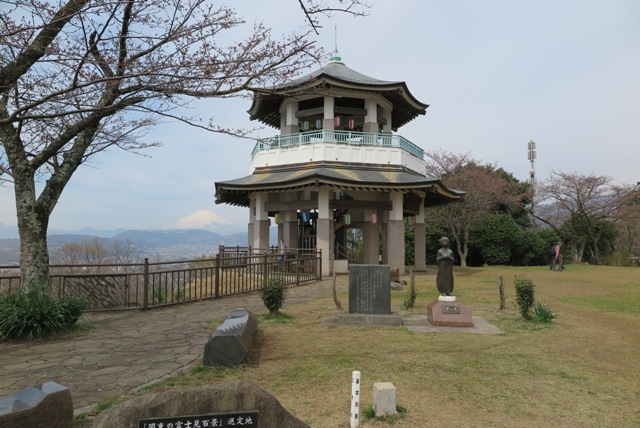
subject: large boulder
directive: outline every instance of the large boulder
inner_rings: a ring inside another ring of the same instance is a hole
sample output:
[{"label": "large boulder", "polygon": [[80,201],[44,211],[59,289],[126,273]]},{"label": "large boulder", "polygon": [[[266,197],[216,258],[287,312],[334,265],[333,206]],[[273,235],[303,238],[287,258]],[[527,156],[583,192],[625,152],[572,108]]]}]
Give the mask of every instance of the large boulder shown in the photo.
[{"label": "large boulder", "polygon": [[296,428],[310,428],[307,424],[292,416],[279,402],[275,397],[253,384],[239,381],[225,384],[196,387],[179,390],[165,391],[141,396],[116,405],[100,415],[93,424],[93,428],[137,428],[139,419],[176,417],[188,415],[206,415],[245,412],[259,412],[259,427]]}]

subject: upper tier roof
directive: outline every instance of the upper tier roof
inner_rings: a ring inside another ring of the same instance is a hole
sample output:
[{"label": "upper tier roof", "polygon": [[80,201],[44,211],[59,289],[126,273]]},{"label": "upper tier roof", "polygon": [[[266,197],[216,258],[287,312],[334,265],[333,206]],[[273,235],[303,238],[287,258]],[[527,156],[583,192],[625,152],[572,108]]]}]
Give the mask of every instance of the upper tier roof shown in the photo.
[{"label": "upper tier roof", "polygon": [[391,127],[395,131],[419,115],[425,115],[428,105],[417,100],[410,92],[405,82],[399,81],[384,81],[367,76],[349,68],[344,63],[334,60],[316,71],[287,83],[268,89],[255,90],[253,103],[248,112],[252,120],[258,120],[263,123],[278,129],[280,128],[280,106],[285,98],[310,94],[325,95],[332,89],[341,89],[356,92],[377,94],[387,99],[393,106]]}]

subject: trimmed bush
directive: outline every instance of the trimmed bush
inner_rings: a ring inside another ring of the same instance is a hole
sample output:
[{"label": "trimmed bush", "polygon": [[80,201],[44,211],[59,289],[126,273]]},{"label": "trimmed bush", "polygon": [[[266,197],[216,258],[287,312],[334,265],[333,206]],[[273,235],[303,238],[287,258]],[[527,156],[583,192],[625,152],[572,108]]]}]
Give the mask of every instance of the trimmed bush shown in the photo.
[{"label": "trimmed bush", "polygon": [[523,318],[529,320],[531,319],[531,309],[534,304],[534,289],[535,287],[533,281],[527,278],[523,275],[515,276],[514,282],[516,294],[516,303],[519,311]]},{"label": "trimmed bush", "polygon": [[74,296],[69,296],[54,300],[47,292],[40,290],[33,290],[25,292],[16,292],[0,297],[0,339],[23,339],[30,340],[43,337],[49,334],[68,331],[78,320],[86,308],[86,303],[84,299]]},{"label": "trimmed bush", "polygon": [[260,295],[271,316],[277,316],[278,312],[283,306],[288,290],[283,278],[280,276],[269,276],[263,283],[262,289],[260,291]]}]

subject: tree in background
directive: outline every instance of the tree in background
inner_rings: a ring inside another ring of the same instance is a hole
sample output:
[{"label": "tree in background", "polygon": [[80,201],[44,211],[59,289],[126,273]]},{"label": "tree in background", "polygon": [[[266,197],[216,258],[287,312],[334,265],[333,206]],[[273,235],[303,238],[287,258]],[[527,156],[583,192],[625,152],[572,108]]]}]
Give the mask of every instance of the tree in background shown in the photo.
[{"label": "tree in background", "polygon": [[612,179],[606,176],[569,174],[560,172],[552,172],[550,178],[541,183],[538,189],[537,196],[538,201],[545,201],[544,205],[539,202],[535,205],[532,214],[537,220],[557,231],[570,249],[573,262],[582,262],[587,251],[589,262],[597,264],[602,264],[602,251],[612,252],[611,246],[615,236],[613,224],[618,220],[623,207],[627,206],[629,187],[625,186],[616,186],[612,184]]},{"label": "tree in background", "polygon": [[426,215],[426,221],[431,223],[449,235],[450,239],[454,242],[461,266],[467,266],[467,258],[469,254],[469,245],[473,228],[479,225],[481,221],[490,215],[507,210],[521,212],[523,200],[522,187],[518,181],[503,170],[491,165],[482,165],[468,154],[459,155],[444,151],[433,151],[427,153],[427,169],[432,175],[441,177],[444,184],[450,188],[467,191],[466,195],[461,202],[447,204],[429,209]]},{"label": "tree in background", "polygon": [[[5,4],[0,12],[0,179],[13,183],[20,240],[20,260],[22,283],[25,290],[43,286],[49,282],[49,260],[46,237],[50,216],[64,189],[79,166],[94,156],[114,147],[137,153],[156,144],[142,141],[143,131],[161,119],[172,119],[215,132],[232,133],[241,132],[202,122],[196,117],[182,115],[177,109],[187,106],[193,98],[239,96],[256,87],[264,88],[284,82],[318,60],[323,53],[310,38],[318,26],[318,17],[337,11],[361,16],[366,5],[360,0],[300,0],[302,15],[310,24],[308,30],[291,34],[279,40],[273,39],[269,29],[257,22],[243,37],[244,21],[229,7],[203,0],[117,0],[105,2],[74,0],[59,2],[37,2],[19,0]],[[40,190],[36,185],[39,180],[45,184]]]},{"label": "tree in background", "polygon": [[640,186],[627,186],[626,196],[623,199],[623,203],[618,215],[618,220],[616,224],[618,234],[614,245],[616,250],[615,254],[618,256],[618,262],[624,264],[629,263],[630,257],[634,256],[636,257],[640,256]]},{"label": "tree in background", "polygon": [[[78,267],[72,265],[93,265],[91,266],[84,266],[81,268],[83,272],[88,272],[100,273],[110,271],[102,265],[108,264],[123,265],[131,264],[135,262],[135,247],[132,241],[128,239],[124,240],[119,239],[106,241],[98,237],[95,237],[79,241],[64,243],[52,253],[51,260],[53,264],[64,265],[63,270],[71,272],[78,271]],[[110,269],[122,269],[126,273],[127,266],[114,266]]]}]

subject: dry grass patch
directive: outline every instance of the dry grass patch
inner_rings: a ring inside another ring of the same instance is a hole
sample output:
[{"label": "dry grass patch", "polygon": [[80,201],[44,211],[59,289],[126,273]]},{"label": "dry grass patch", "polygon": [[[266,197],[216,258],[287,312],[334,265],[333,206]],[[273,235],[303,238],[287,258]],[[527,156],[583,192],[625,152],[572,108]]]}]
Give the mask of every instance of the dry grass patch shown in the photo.
[{"label": "dry grass patch", "polygon": [[[373,383],[387,381],[396,385],[398,404],[408,410],[403,417],[394,421],[394,427],[487,426],[496,427],[637,427],[640,423],[640,377],[637,372],[640,344],[640,287],[637,268],[570,266],[563,272],[553,272],[543,267],[522,268],[498,267],[465,270],[456,275],[454,294],[476,314],[499,326],[505,333],[501,335],[414,333],[404,328],[382,327],[334,326],[320,323],[324,317],[338,315],[331,296],[310,303],[287,306],[282,310],[292,318],[286,322],[261,321],[257,351],[246,365],[236,369],[200,368],[173,379],[170,387],[242,380],[253,383],[275,395],[287,409],[313,427],[349,427],[351,372],[358,369],[362,375],[361,407],[371,406]],[[514,305],[513,277],[522,274],[535,282],[535,297],[547,302],[559,316],[551,325],[532,324],[521,319]],[[426,314],[426,305],[437,296],[434,275],[416,275],[416,309],[405,311],[402,304],[409,290],[392,292],[392,310],[399,313]],[[507,310],[499,312],[498,276],[503,276],[507,300]],[[386,421],[362,420],[360,427],[381,427],[390,425]],[[348,301],[348,295],[343,293],[338,296],[345,305]]]}]

